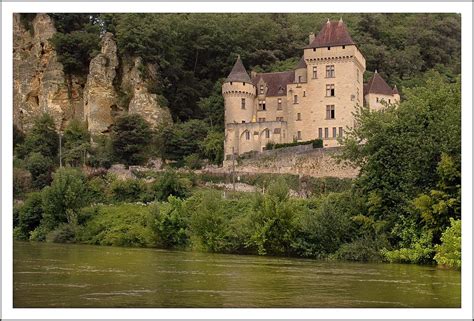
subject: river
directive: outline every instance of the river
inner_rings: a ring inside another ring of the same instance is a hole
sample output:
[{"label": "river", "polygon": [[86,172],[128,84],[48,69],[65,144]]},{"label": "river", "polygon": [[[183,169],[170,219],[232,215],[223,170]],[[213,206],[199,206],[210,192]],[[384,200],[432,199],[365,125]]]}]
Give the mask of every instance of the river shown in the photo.
[{"label": "river", "polygon": [[364,307],[371,308],[390,307],[399,308],[416,307],[461,307],[461,275],[460,271],[444,270],[436,267],[398,264],[330,262],[304,259],[215,254],[135,248],[104,247],[87,245],[14,242],[14,307],[176,307],[298,307],[319,308]]}]

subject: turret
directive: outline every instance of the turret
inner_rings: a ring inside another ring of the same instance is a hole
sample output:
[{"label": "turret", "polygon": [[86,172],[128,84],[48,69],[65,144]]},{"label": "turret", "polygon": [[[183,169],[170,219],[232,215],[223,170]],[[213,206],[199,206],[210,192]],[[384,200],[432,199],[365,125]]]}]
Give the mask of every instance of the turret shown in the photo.
[{"label": "turret", "polygon": [[298,64],[295,69],[295,83],[306,83],[307,81],[307,65],[305,61],[304,56],[302,56]]},{"label": "turret", "polygon": [[247,123],[251,122],[255,113],[254,108],[254,102],[256,94],[256,88],[253,84],[239,56],[238,57],[230,73],[224,82],[222,88],[222,93],[224,98],[225,110],[225,124],[232,123]]}]

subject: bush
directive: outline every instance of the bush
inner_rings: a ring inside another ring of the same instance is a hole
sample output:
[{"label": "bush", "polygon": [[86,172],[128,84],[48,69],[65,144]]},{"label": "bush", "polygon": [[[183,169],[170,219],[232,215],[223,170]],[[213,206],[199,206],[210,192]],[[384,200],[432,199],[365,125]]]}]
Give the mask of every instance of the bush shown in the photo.
[{"label": "bush", "polygon": [[13,192],[14,198],[17,198],[23,195],[31,190],[32,186],[32,176],[30,172],[24,169],[14,167],[13,170]]},{"label": "bush", "polygon": [[82,242],[90,244],[118,246],[145,247],[150,247],[156,245],[156,238],[155,233],[152,228],[152,218],[148,206],[137,204],[120,204],[118,205],[99,205],[85,209],[80,212],[93,213],[78,234],[77,239]]},{"label": "bush", "polygon": [[152,186],[154,193],[155,200],[162,201],[166,200],[170,195],[180,198],[184,198],[189,195],[192,184],[190,180],[185,178],[181,178],[173,171],[166,171]]},{"label": "bush", "polygon": [[137,179],[129,179],[125,180],[117,180],[113,181],[110,187],[111,196],[113,201],[118,202],[148,202],[152,200],[152,195],[149,193],[147,185],[141,180]]},{"label": "bush", "polygon": [[78,227],[74,225],[70,224],[61,224],[54,230],[50,232],[46,235],[46,242],[61,243],[74,243],[76,240],[76,232]]},{"label": "bush", "polygon": [[39,192],[34,192],[29,194],[24,203],[18,210],[18,227],[25,235],[29,235],[29,233],[37,228],[40,224],[43,217],[43,209],[42,194]]},{"label": "bush", "polygon": [[423,264],[432,263],[434,254],[434,249],[432,243],[432,233],[429,231],[424,231],[421,235],[419,239],[413,242],[409,248],[402,248],[394,250],[389,250],[385,249],[381,252],[385,259],[391,263],[397,262],[398,263],[408,263]]},{"label": "bush", "polygon": [[202,168],[202,162],[199,155],[197,154],[190,154],[192,155],[185,156],[184,160],[185,166],[186,166],[190,169],[194,169],[193,170]]},{"label": "bush", "polygon": [[461,268],[461,220],[455,220],[451,218],[450,220],[451,226],[447,228],[441,237],[442,244],[435,246],[436,253],[434,259],[438,264],[459,269]]},{"label": "bush", "polygon": [[50,232],[50,229],[43,225],[41,225],[31,232],[30,231],[30,235],[29,240],[32,241],[42,242],[46,241],[47,234]]},{"label": "bush", "polygon": [[155,204],[151,206],[150,211],[153,221],[153,229],[157,236],[157,243],[159,247],[168,248],[184,248],[188,243],[187,227],[188,223],[188,219],[183,210],[183,201],[176,197],[170,196],[167,203],[165,203],[161,206]]},{"label": "bush", "polygon": [[323,141],[320,139],[313,139],[315,140],[305,141],[299,142],[285,143],[276,144],[271,142],[267,143],[266,148],[266,150],[277,149],[290,147],[302,145],[307,145],[312,144],[313,149],[314,148],[322,148],[323,146]]},{"label": "bush", "polygon": [[346,243],[341,245],[337,251],[332,255],[330,255],[331,258],[336,259],[354,261],[361,261],[365,262],[370,261],[380,261],[384,258],[381,253],[381,248],[387,243],[382,239],[374,239],[370,237],[363,237],[355,240],[350,243]]}]

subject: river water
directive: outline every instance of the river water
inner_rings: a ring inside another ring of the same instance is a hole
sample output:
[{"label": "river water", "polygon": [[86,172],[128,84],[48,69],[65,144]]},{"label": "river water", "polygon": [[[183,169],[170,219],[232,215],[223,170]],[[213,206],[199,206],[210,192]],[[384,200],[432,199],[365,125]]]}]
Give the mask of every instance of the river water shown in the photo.
[{"label": "river water", "polygon": [[171,251],[153,249],[127,248],[41,243],[14,242],[14,307],[194,307],[303,307],[314,308],[369,307],[373,308],[386,307],[460,307],[461,295],[460,272],[428,266],[393,264],[373,264],[319,261],[306,259],[280,258]]}]

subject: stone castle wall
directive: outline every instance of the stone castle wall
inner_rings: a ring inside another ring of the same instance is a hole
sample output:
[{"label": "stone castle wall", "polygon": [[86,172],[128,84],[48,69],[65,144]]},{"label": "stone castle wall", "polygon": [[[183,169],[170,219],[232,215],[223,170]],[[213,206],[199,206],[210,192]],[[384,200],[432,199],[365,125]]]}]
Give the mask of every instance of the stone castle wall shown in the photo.
[{"label": "stone castle wall", "polygon": [[[264,151],[250,158],[244,159],[239,158],[235,162],[235,171],[245,173],[271,173],[290,174],[305,175],[315,177],[324,177],[355,178],[360,171],[356,168],[341,164],[338,164],[334,157],[339,151],[340,147],[326,148],[318,148],[314,149],[311,144],[307,145],[302,145],[286,148]],[[225,161],[222,170],[227,172],[232,170],[232,161]]]}]

